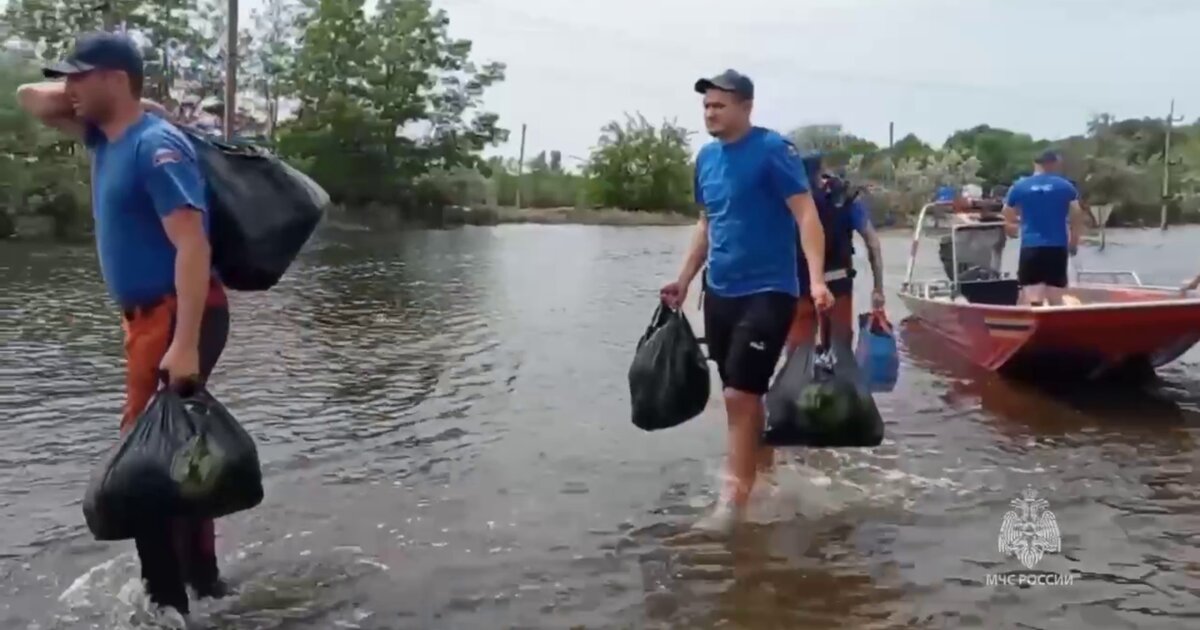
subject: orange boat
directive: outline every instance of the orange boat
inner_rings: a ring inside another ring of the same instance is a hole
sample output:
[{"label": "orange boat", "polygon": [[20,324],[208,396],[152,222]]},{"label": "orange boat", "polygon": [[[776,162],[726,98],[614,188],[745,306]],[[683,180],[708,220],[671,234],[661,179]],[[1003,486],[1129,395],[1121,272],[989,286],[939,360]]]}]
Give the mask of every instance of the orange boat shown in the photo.
[{"label": "orange boat", "polygon": [[[985,369],[1012,374],[1036,373],[1042,379],[1096,378],[1132,370],[1144,373],[1171,362],[1200,341],[1200,299],[1182,295],[1177,288],[1146,286],[1134,271],[1079,271],[1061,306],[1032,306],[1020,303],[1020,290],[1017,279],[1001,270],[1001,257],[1006,241],[1003,223],[995,213],[973,213],[947,203],[935,203],[922,207],[914,232],[906,276],[898,295],[917,322],[946,341],[956,351]],[[914,270],[926,220],[935,217],[949,219],[949,234],[943,237],[939,253],[947,278],[913,280]]]}]

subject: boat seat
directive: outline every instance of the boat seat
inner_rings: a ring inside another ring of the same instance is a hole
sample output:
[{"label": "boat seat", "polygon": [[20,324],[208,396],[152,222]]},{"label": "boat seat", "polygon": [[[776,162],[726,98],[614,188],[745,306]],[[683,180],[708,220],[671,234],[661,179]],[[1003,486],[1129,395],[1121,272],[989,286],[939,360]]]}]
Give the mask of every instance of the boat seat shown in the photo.
[{"label": "boat seat", "polygon": [[970,303],[1004,306],[1015,306],[1018,302],[1020,294],[1020,287],[1017,279],[1007,278],[1003,279],[968,281],[958,282],[959,293]]}]

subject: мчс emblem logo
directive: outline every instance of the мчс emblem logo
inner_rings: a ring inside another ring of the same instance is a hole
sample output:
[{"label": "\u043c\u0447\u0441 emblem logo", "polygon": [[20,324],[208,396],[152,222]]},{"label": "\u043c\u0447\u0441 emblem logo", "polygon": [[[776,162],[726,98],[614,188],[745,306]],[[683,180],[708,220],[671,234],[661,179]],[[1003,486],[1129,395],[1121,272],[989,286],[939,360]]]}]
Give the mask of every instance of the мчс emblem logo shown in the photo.
[{"label": "\u043c\u0447\u0441 emblem logo", "polygon": [[1032,570],[1043,557],[1045,553],[1061,552],[1061,540],[1056,518],[1053,512],[1048,509],[1048,502],[1038,496],[1037,492],[1031,488],[1026,488],[1017,499],[1010,501],[1013,508],[1004,515],[998,542],[999,551],[1006,556],[1014,556],[1028,569]]}]

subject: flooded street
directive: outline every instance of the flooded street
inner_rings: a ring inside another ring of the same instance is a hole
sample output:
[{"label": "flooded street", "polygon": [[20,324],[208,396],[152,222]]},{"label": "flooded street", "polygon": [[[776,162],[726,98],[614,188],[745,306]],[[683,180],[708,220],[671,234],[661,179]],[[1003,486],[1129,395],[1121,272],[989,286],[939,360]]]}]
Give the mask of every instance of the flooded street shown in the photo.
[{"label": "flooded street", "polygon": [[[258,441],[268,496],[260,508],[218,521],[218,552],[238,595],[195,606],[195,627],[231,629],[753,628],[1196,628],[1200,623],[1200,349],[1161,371],[1162,382],[1150,392],[1052,397],[971,369],[919,334],[904,336],[899,386],[877,398],[889,432],[883,446],[867,451],[793,453],[780,473],[780,493],[756,501],[754,523],[728,544],[694,537],[687,528],[714,500],[724,447],[724,416],[717,388],[704,416],[673,430],[649,435],[631,425],[626,375],[634,346],[652,314],[658,287],[677,272],[689,229],[506,226],[438,232],[325,234],[275,291],[233,295],[232,337],[210,386]],[[138,628],[144,613],[132,543],[95,543],[83,523],[80,502],[91,471],[115,440],[123,385],[119,318],[102,290],[92,249],[0,244],[0,629]],[[1079,263],[1088,270],[1136,268],[1147,283],[1177,284],[1200,269],[1200,228],[1110,232],[1106,251],[1085,247]],[[1036,569],[1075,576],[1071,585],[987,586],[987,576],[1023,568],[996,548],[1004,514],[1027,486],[1047,501],[1061,531],[1062,553],[1048,553]],[[891,320],[905,316],[894,292],[903,278],[908,233],[885,235]],[[941,275],[934,239],[925,241],[920,269]],[[858,305],[867,304],[870,274],[859,245]]]}]

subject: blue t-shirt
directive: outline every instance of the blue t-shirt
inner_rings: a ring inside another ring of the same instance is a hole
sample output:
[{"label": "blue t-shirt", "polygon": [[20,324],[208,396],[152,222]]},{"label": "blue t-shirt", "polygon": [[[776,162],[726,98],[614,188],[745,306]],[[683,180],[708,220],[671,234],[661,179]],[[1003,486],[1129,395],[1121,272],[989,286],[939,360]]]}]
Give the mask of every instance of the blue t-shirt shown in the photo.
[{"label": "blue t-shirt", "polygon": [[867,228],[870,224],[869,215],[863,202],[856,198],[852,203],[849,209],[849,216],[852,229],[865,237]]},{"label": "blue t-shirt", "polygon": [[796,223],[785,201],[792,196],[809,192],[809,185],[800,156],[793,145],[776,132],[755,127],[743,138],[731,143],[716,141],[703,146],[697,157],[694,182],[696,201],[706,209],[709,242],[707,281],[709,290],[720,297],[735,297],[775,291],[797,296],[799,292],[796,264]]},{"label": "blue t-shirt", "polygon": [[1068,247],[1068,219],[1071,203],[1079,198],[1076,188],[1062,176],[1042,172],[1018,180],[1009,191],[1004,205],[1020,210],[1021,247]]},{"label": "blue t-shirt", "polygon": [[92,197],[98,255],[103,278],[112,296],[124,307],[142,304],[175,292],[175,249],[167,235],[161,220],[178,208],[189,207],[203,212],[205,231],[209,226],[205,184],[193,146],[183,133],[169,123],[151,114],[145,114],[116,140],[110,141],[96,128],[88,128],[85,143],[92,153]]}]

